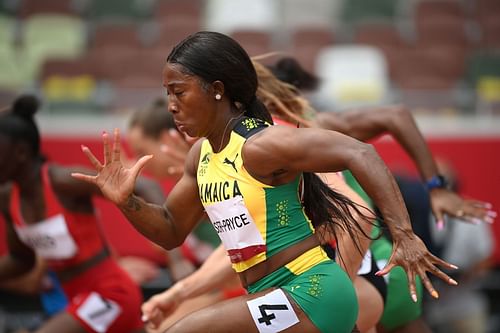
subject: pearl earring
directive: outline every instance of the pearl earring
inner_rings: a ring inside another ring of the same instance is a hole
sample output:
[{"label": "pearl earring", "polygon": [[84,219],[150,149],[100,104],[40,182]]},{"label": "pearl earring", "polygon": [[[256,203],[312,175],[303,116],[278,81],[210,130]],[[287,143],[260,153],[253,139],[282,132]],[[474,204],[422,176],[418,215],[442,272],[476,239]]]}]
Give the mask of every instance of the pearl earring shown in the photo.
[{"label": "pearl earring", "polygon": [[218,100],[220,100],[222,96],[220,96],[222,95],[218,93],[215,95],[215,99]]}]

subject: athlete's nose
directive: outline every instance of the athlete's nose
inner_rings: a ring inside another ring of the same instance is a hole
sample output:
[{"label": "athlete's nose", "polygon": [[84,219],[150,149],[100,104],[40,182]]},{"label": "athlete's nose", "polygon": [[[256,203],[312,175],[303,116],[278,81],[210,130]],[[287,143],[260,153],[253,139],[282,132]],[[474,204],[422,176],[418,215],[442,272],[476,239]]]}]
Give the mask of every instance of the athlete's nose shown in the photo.
[{"label": "athlete's nose", "polygon": [[170,97],[167,105],[168,111],[172,113],[176,113],[178,112],[178,108],[175,102],[171,100],[173,99],[171,98]]}]

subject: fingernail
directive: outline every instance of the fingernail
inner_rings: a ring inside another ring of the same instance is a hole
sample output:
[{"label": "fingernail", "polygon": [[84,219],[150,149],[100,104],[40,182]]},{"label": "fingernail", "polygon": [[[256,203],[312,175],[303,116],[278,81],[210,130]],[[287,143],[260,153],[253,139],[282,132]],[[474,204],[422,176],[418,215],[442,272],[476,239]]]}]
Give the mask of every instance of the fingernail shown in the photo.
[{"label": "fingernail", "polygon": [[169,131],[168,131],[170,135],[178,135],[178,131],[175,129],[169,129]]},{"label": "fingernail", "polygon": [[489,209],[493,207],[494,206],[490,203],[485,203],[485,205],[484,206]]},{"label": "fingernail", "polygon": [[374,274],[377,276],[381,276],[382,275],[381,271],[378,271]]},{"label": "fingernail", "polygon": [[84,150],[86,147],[87,146],[81,145],[81,149]]},{"label": "fingernail", "polygon": [[439,231],[443,230],[444,226],[444,222],[442,220],[438,220],[440,221],[437,221],[437,228]]},{"label": "fingernail", "polygon": [[473,224],[478,225],[482,223],[482,220],[477,218],[472,218],[472,220],[471,220]]},{"label": "fingernail", "polygon": [[451,278],[450,278],[448,282],[450,283],[448,284],[456,285],[454,286],[458,285],[458,282]]},{"label": "fingernail", "polygon": [[166,152],[168,151],[168,146],[165,144],[161,144],[160,146],[160,150],[165,153]]},{"label": "fingernail", "polygon": [[145,315],[144,314],[141,318],[142,321],[144,322],[148,321],[148,317]]},{"label": "fingernail", "polygon": [[434,297],[436,299],[440,298],[439,297],[439,293],[435,290],[434,289],[431,293],[432,297]]},{"label": "fingernail", "polygon": [[488,216],[487,215],[484,219],[485,222],[491,224],[495,223],[494,222],[494,218]]},{"label": "fingernail", "polygon": [[449,266],[453,269],[458,269],[458,266],[452,264]]},{"label": "fingernail", "polygon": [[416,303],[417,301],[417,295],[416,294],[412,294],[411,296],[413,301]]},{"label": "fingernail", "polygon": [[497,212],[493,211],[489,211],[485,214],[488,216],[493,218],[497,217]]}]

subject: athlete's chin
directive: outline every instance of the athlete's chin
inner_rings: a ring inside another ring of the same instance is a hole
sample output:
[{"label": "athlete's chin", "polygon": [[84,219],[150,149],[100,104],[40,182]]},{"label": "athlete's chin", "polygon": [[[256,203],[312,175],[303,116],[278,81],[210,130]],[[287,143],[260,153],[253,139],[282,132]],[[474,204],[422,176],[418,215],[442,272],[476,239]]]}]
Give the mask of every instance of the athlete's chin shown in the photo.
[{"label": "athlete's chin", "polygon": [[189,137],[197,137],[197,133],[194,129],[189,127],[185,125],[183,125],[178,127],[179,131],[185,135],[187,135]]}]

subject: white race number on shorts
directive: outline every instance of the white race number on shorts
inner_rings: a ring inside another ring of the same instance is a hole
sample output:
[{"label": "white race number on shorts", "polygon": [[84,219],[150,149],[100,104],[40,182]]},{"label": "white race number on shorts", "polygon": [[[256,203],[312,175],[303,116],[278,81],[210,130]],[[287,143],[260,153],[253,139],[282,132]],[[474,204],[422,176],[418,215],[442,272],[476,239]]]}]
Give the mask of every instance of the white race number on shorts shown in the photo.
[{"label": "white race number on shorts", "polygon": [[279,332],[298,323],[299,320],[284,292],[280,289],[277,289],[265,295],[246,302],[251,313],[253,319],[260,333],[270,333]]},{"label": "white race number on shorts", "polygon": [[[376,263],[378,267],[378,268],[382,269],[387,265],[388,261],[389,260],[383,259],[379,259],[381,260],[377,260]],[[389,283],[389,279],[391,272],[388,273],[384,275],[383,276],[386,283],[387,284]]]},{"label": "white race number on shorts", "polygon": [[120,306],[116,303],[110,300],[104,298],[96,292],[92,292],[79,307],[76,314],[95,331],[101,333],[105,333],[121,312]]},{"label": "white race number on shorts", "polygon": [[370,272],[372,269],[372,254],[370,250],[367,250],[367,251],[364,256],[360,267],[357,273],[357,275],[362,275],[370,273]]}]

